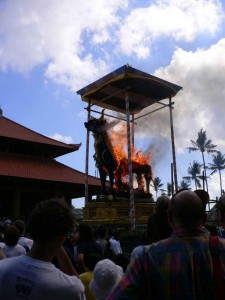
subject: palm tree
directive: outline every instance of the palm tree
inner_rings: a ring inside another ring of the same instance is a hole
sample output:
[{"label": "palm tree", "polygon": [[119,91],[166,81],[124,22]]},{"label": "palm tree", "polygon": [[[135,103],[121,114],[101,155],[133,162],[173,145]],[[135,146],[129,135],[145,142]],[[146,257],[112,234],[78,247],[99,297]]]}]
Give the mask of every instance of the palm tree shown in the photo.
[{"label": "palm tree", "polygon": [[188,174],[192,175],[191,176],[187,176],[183,177],[183,179],[188,181],[189,180],[193,180],[195,183],[196,190],[197,188],[201,188],[201,184],[200,180],[202,177],[200,176],[201,172],[202,165],[196,161],[193,161],[193,164],[190,164],[189,168],[188,166]]},{"label": "palm tree", "polygon": [[188,179],[185,179],[183,176],[183,179],[180,183],[180,187],[178,188],[183,189],[190,189],[191,188],[190,185],[191,185],[190,182],[192,180]]},{"label": "palm tree", "polygon": [[172,187],[172,184],[168,182],[167,183],[167,195],[170,197],[172,194],[172,189],[173,191]]},{"label": "palm tree", "polygon": [[159,177],[155,177],[152,181],[153,184],[151,185],[154,187],[156,194],[156,198],[157,200],[157,195],[159,188],[163,186],[164,185]]},{"label": "palm tree", "polygon": [[212,170],[212,173],[209,175],[211,175],[217,172],[217,171],[219,172],[220,180],[220,186],[221,196],[223,193],[222,185],[221,170],[225,169],[225,155],[221,155],[223,154],[219,151],[218,150],[217,154],[213,155],[213,160],[212,158],[213,163],[209,163],[209,167],[206,168]]},{"label": "palm tree", "polygon": [[172,184],[168,182],[167,183],[167,189],[160,189],[160,190],[162,193],[162,195],[167,195],[169,198],[172,194]]},{"label": "palm tree", "polygon": [[217,152],[218,151],[214,149],[218,146],[213,144],[211,139],[207,140],[206,130],[204,132],[202,128],[198,133],[198,137],[196,141],[191,140],[192,145],[193,145],[192,147],[188,147],[189,152],[196,151],[198,151],[202,153],[202,157],[204,170],[204,180],[205,178],[207,193],[208,191],[208,185],[207,180],[206,169],[204,153],[207,152],[208,154]]}]

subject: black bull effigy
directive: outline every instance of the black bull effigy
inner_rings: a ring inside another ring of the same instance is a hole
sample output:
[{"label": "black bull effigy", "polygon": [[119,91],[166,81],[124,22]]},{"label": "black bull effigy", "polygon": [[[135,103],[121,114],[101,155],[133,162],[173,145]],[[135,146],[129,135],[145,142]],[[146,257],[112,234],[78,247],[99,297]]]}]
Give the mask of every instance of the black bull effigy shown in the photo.
[{"label": "black bull effigy", "polygon": [[[119,161],[117,161],[114,154],[113,147],[106,129],[107,122],[104,118],[103,111],[101,117],[98,119],[92,117],[88,122],[85,122],[85,126],[87,130],[93,132],[95,153],[94,158],[96,162],[96,165],[99,171],[102,189],[102,194],[106,194],[106,178],[109,174],[110,188],[110,193],[113,193],[114,189],[114,183],[118,190],[123,188],[123,182],[122,178],[128,174],[128,159],[124,158]],[[152,179],[152,174],[151,167],[148,163],[142,164],[132,159],[132,172],[136,174],[138,189],[143,189],[143,185],[142,178],[144,175],[146,186],[146,192],[149,193],[150,182]]]}]

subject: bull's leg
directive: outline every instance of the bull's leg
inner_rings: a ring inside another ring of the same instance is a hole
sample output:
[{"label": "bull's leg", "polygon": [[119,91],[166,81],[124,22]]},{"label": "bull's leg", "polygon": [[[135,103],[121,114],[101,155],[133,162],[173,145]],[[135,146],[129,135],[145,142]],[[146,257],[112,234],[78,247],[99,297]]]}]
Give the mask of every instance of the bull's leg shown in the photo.
[{"label": "bull's leg", "polygon": [[101,183],[101,190],[102,194],[105,194],[106,193],[105,186],[107,174],[103,168],[101,167],[99,167],[99,172]]},{"label": "bull's leg", "polygon": [[102,159],[108,171],[110,184],[110,192],[113,193],[114,189],[113,190],[114,180],[114,171],[116,170],[117,166],[116,162],[110,151],[107,149],[105,149],[102,154]]},{"label": "bull's leg", "polygon": [[148,179],[146,179],[146,187],[147,193],[150,193],[150,180]]},{"label": "bull's leg", "polygon": [[114,174],[112,170],[110,170],[109,173],[110,189],[111,194],[115,193],[114,192],[114,187],[113,189],[114,181]]}]

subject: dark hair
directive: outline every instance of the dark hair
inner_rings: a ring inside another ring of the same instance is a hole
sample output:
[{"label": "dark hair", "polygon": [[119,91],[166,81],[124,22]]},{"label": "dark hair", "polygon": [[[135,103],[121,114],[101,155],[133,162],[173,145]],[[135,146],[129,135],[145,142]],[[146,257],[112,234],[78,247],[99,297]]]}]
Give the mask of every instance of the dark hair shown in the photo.
[{"label": "dark hair", "polygon": [[100,254],[98,253],[91,253],[87,255],[84,255],[84,263],[86,267],[87,267],[89,271],[93,271],[95,267],[96,264],[101,260],[102,260],[102,258]]},{"label": "dark hair", "polygon": [[117,255],[116,256],[114,260],[114,263],[117,265],[121,266],[124,272],[125,272],[130,261],[130,259],[126,254],[122,253],[121,253]]},{"label": "dark hair", "polygon": [[16,226],[20,233],[20,235],[23,235],[25,231],[25,222],[22,220],[17,220],[13,222],[13,225]]},{"label": "dark hair", "polygon": [[170,198],[168,196],[164,195],[160,196],[157,199],[155,207],[155,213],[162,214],[167,214],[167,210],[169,206]]},{"label": "dark hair", "polygon": [[85,240],[89,241],[94,240],[93,233],[91,227],[87,224],[82,223],[78,226],[77,230],[80,234],[80,240]]},{"label": "dark hair", "polygon": [[100,238],[105,238],[106,234],[107,234],[107,230],[106,227],[101,225],[101,226],[98,227],[97,232],[97,237]]},{"label": "dark hair", "polygon": [[32,212],[28,221],[27,228],[31,237],[35,241],[46,241],[51,240],[61,235],[66,235],[68,231],[72,228],[74,224],[74,220],[72,211],[65,201],[61,199],[51,199],[49,200],[43,201],[38,204]]},{"label": "dark hair", "polygon": [[222,212],[220,213],[224,213],[225,211],[225,194],[223,194],[219,199],[219,201],[217,203],[217,209],[218,209]]},{"label": "dark hair", "polygon": [[20,235],[20,233],[18,229],[13,225],[9,225],[5,230],[4,235],[4,240],[6,245],[9,246],[13,246],[11,247],[15,246],[18,242]]}]

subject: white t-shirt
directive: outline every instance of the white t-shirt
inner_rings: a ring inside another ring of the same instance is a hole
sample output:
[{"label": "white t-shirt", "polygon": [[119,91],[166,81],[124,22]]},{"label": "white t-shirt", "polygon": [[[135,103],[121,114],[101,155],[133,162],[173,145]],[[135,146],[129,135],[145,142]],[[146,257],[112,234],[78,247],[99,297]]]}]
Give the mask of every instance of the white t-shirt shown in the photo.
[{"label": "white t-shirt", "polygon": [[18,244],[17,244],[14,246],[8,246],[4,243],[0,243],[0,247],[3,249],[5,253],[8,258],[21,255],[26,254],[26,251],[24,247]]},{"label": "white t-shirt", "polygon": [[21,236],[18,241],[18,245],[19,243],[20,245],[28,247],[30,250],[33,244],[33,240],[23,236]]},{"label": "white t-shirt", "polygon": [[75,276],[70,276],[65,274],[57,268],[52,263],[34,259],[25,255],[4,259],[0,261],[0,299],[21,300],[63,300],[61,299],[70,300],[85,300],[84,291],[84,287],[81,281]]},{"label": "white t-shirt", "polygon": [[114,237],[111,237],[109,240],[111,247],[111,248],[114,252],[116,255],[120,254],[122,253],[122,249],[120,245],[120,242],[119,241],[114,239]]}]

